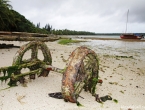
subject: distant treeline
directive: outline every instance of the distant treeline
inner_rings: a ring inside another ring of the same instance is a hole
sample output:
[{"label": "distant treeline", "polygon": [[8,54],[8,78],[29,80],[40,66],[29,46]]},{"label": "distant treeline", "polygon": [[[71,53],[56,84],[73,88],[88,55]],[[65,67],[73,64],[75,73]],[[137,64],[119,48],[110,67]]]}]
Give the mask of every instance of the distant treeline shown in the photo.
[{"label": "distant treeline", "polygon": [[37,23],[36,25],[32,23],[32,22],[25,18],[26,17],[22,15],[16,11],[11,8],[13,7],[9,4],[9,0],[0,0],[0,31],[4,31],[21,32],[40,33],[44,34],[48,34],[65,35],[119,35],[122,33],[98,33],[83,31],[78,31],[65,29],[61,30],[56,29],[52,28],[52,26],[48,23],[46,23],[46,25],[44,27],[40,28],[40,23]]}]

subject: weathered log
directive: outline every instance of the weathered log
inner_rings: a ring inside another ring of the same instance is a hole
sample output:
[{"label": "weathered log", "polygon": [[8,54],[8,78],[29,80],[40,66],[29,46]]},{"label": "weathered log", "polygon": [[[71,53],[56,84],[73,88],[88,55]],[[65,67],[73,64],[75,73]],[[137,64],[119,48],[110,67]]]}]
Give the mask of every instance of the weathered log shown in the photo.
[{"label": "weathered log", "polygon": [[11,35],[12,33],[11,32],[1,31],[0,30],[0,35]]},{"label": "weathered log", "polygon": [[46,34],[34,33],[21,32],[12,32],[11,35],[17,35],[23,37],[27,37],[25,36],[32,37],[49,37],[51,35]]},{"label": "weathered log", "polygon": [[54,41],[60,39],[57,37],[26,37],[14,36],[0,35],[0,40],[9,41],[42,41],[44,42],[49,41]]},{"label": "weathered log", "polygon": [[11,41],[54,41],[59,39],[56,35],[52,34],[46,34],[34,33],[20,32],[10,32],[0,31],[0,40]]},{"label": "weathered log", "polygon": [[34,33],[20,32],[12,32],[0,31],[0,35],[8,35],[15,36],[28,37],[26,36],[31,37],[48,37],[53,35],[43,34],[38,33]]}]

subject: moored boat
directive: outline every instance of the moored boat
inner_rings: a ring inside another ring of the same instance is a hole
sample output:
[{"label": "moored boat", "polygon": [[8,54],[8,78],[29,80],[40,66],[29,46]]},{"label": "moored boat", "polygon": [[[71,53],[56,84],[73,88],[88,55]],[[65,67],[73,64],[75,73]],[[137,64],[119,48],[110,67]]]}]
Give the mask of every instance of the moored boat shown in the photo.
[{"label": "moored boat", "polygon": [[144,38],[143,35],[136,34],[126,33],[127,32],[127,28],[128,18],[129,11],[128,9],[127,15],[126,28],[125,33],[120,35],[120,38],[123,39],[140,39]]},{"label": "moored boat", "polygon": [[131,34],[121,34],[120,38],[123,39],[142,39],[143,37],[143,35]]}]

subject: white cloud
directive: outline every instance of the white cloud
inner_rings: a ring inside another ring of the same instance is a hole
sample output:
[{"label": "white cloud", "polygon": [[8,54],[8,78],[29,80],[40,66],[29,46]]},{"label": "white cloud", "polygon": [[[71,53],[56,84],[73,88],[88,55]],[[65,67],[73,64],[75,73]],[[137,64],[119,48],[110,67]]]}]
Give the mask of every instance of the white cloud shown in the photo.
[{"label": "white cloud", "polygon": [[23,1],[17,0],[11,0],[11,3],[13,7],[13,9],[17,11],[28,19],[35,24],[39,23],[40,21],[41,27],[43,27],[49,23],[53,28],[58,29],[67,29],[81,31],[102,32],[106,33],[104,32],[110,33],[121,32],[125,29],[126,15],[128,8],[130,11],[129,16],[130,28],[129,26],[130,31],[135,32],[145,32],[145,13],[144,15],[145,10],[144,3],[145,5],[145,0],[36,0],[27,0]]}]

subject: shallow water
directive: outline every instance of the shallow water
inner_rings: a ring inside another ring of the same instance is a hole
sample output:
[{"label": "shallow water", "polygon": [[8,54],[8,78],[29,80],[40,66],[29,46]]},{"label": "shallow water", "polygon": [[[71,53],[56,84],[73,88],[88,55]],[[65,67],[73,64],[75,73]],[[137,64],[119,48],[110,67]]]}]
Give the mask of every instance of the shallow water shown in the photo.
[{"label": "shallow water", "polygon": [[133,56],[135,58],[145,60],[145,56],[144,58],[145,52],[145,42],[128,41],[116,40],[88,40],[88,42],[84,42],[77,45],[84,45],[91,48],[92,49],[97,53],[102,54],[116,55],[129,56]]},{"label": "shallow water", "polygon": [[118,35],[89,35],[83,36],[85,35],[80,35],[77,37],[81,38],[82,37],[86,38],[84,37],[91,38],[111,38],[120,39],[120,36]]}]

